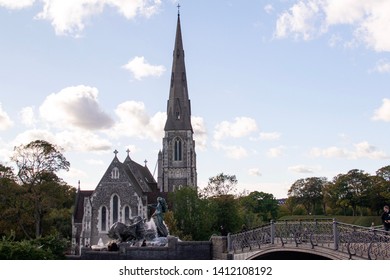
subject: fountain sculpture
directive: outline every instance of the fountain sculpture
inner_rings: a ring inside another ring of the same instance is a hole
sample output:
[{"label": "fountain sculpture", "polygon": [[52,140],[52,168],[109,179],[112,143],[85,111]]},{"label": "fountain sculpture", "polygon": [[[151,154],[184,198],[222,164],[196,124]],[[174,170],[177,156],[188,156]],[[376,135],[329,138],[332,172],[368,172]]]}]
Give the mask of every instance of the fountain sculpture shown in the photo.
[{"label": "fountain sculpture", "polygon": [[134,245],[148,242],[149,244],[156,245],[166,245],[166,238],[168,235],[168,230],[164,222],[164,215],[167,210],[167,205],[165,199],[158,196],[156,209],[152,216],[151,220],[147,221],[139,216],[136,217],[132,220],[130,225],[125,225],[124,223],[118,222],[114,223],[111,227],[108,233],[109,238],[115,240],[119,243],[128,242],[132,242]]}]

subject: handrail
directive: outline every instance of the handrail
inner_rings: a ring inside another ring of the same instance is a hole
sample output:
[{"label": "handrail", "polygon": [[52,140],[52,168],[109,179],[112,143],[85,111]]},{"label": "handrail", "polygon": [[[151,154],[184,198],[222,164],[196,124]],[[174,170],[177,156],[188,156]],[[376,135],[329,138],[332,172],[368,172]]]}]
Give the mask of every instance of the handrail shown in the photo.
[{"label": "handrail", "polygon": [[372,227],[366,227],[339,222],[334,219],[324,218],[312,219],[273,221],[269,224],[264,225],[247,231],[231,234],[229,234],[229,251],[235,253],[246,251],[258,251],[264,246],[286,246],[286,244],[292,244],[296,247],[302,246],[306,244],[312,249],[316,247],[322,247],[325,249],[331,249],[346,254],[348,258],[379,259],[390,259],[390,236],[386,231]]}]

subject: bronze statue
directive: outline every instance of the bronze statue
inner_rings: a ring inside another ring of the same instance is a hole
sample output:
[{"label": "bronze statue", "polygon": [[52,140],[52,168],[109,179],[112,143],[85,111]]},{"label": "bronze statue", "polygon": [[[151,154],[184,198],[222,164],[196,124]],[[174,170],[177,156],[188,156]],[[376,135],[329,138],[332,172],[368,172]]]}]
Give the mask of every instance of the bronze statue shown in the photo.
[{"label": "bronze statue", "polygon": [[166,202],[164,198],[160,197],[158,197],[157,200],[157,204],[156,209],[152,216],[152,219],[153,217],[157,229],[157,233],[158,237],[167,237],[168,235],[168,231],[164,223],[164,215],[167,210],[168,207]]}]

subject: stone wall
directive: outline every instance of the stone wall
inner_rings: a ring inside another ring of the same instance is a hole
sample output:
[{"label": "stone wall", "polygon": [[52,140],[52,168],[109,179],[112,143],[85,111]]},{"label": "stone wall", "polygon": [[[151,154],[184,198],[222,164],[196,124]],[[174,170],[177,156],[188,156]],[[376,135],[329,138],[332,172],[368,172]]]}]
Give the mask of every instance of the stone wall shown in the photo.
[{"label": "stone wall", "polygon": [[120,244],[120,250],[115,252],[103,251],[96,251],[83,247],[80,259],[89,260],[206,260],[213,259],[212,252],[212,241],[178,241],[177,237],[168,236],[168,246],[160,247],[156,246],[138,247],[125,246],[128,244]]}]

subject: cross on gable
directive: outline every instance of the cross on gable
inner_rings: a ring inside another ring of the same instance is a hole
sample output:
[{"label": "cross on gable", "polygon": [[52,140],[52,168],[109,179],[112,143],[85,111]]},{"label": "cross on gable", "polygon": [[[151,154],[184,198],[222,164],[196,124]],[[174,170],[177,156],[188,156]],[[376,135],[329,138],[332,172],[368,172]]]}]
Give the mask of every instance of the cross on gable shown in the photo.
[{"label": "cross on gable", "polygon": [[148,162],[145,158],[144,164],[145,162],[145,166],[147,166],[147,162]]},{"label": "cross on gable", "polygon": [[113,153],[115,154],[115,158],[116,157],[118,153],[119,152],[115,149]]},{"label": "cross on gable", "polygon": [[126,151],[128,156],[129,156],[130,150],[128,148]]}]

